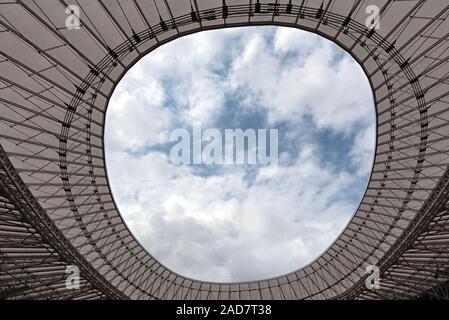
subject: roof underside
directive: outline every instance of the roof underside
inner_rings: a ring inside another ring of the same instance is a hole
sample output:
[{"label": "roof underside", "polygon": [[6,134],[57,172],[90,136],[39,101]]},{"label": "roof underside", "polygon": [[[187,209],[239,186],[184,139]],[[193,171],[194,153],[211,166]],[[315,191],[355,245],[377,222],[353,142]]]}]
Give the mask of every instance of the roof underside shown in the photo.
[{"label": "roof underside", "polygon": [[[0,0],[0,298],[23,298],[206,299],[278,299],[409,298],[430,295],[449,281],[449,216],[446,210],[449,190],[449,68],[448,59],[449,3],[443,0],[320,1],[178,0],[96,0],[28,0],[20,1]],[[134,238],[123,222],[111,195],[105,168],[103,138],[105,113],[112,91],[125,72],[142,57],[159,46],[181,36],[205,30],[250,25],[274,25],[298,28],[317,33],[335,42],[352,54],[364,69],[371,83],[377,111],[377,144],[373,170],[365,195],[355,215],[343,233],[323,255],[304,268],[273,279],[240,283],[210,283],[188,279],[169,270],[154,259]],[[365,267],[372,264],[380,267],[382,288],[378,290],[368,290],[365,285]],[[80,291],[68,290],[65,286],[67,264],[79,266],[82,280]],[[66,29],[67,5],[79,6],[81,27],[74,30]],[[375,3],[380,9],[380,29],[368,29],[366,7]]]}]

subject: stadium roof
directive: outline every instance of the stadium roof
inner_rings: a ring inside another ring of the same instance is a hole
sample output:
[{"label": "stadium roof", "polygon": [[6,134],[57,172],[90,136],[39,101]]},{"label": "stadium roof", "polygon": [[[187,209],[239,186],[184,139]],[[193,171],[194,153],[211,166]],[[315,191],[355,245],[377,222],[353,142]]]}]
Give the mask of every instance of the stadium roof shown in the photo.
[{"label": "stadium roof", "polygon": [[[158,299],[369,299],[447,297],[446,283],[448,279],[449,237],[447,205],[449,186],[449,40],[449,3],[442,0],[321,1],[177,0],[96,0],[55,1],[0,0],[0,298]],[[377,144],[373,169],[365,195],[356,213],[342,234],[321,256],[306,267],[272,279],[238,283],[209,283],[186,278],[168,269],[152,257],[130,233],[118,211],[110,190],[105,166],[103,138],[105,115],[110,97],[116,85],[131,66],[154,49],[176,38],[204,30],[252,25],[275,25],[304,29],[326,37],[344,48],[360,63],[371,83],[377,112]],[[80,267],[81,290],[68,290],[65,285],[67,264]],[[366,265],[377,265],[381,272],[381,290],[366,289]],[[377,5],[380,10],[380,28],[369,28],[367,24],[367,5]],[[79,20],[70,18],[69,4],[79,7]]]}]

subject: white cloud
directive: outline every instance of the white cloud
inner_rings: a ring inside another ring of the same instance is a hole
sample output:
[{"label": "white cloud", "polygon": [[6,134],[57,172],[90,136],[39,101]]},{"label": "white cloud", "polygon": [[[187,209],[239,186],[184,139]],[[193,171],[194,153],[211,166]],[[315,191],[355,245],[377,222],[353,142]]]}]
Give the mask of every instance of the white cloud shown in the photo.
[{"label": "white cloud", "polygon": [[[335,54],[336,46],[329,41],[311,34],[288,28],[279,28],[275,35],[275,50],[267,50],[267,39],[260,35],[252,38],[245,44],[242,55],[236,59],[229,77],[230,87],[234,90],[244,90],[254,99],[264,108],[268,109],[270,122],[294,119],[296,121],[306,114],[311,115],[318,126],[322,128],[328,128],[346,133],[359,122],[368,122],[372,119],[374,112],[372,105],[371,89],[360,66],[348,55],[335,62]],[[294,58],[283,64],[277,52],[287,52],[295,54]],[[294,39],[295,33],[299,39]]]},{"label": "white cloud", "polygon": [[357,173],[359,175],[367,175],[370,173],[372,166],[374,153],[373,153],[375,142],[376,131],[375,124],[371,125],[358,132],[354,140],[354,143],[351,152],[352,160],[358,168]]},{"label": "white cloud", "polygon": [[[106,143],[108,172],[113,192],[121,213],[135,236],[153,255],[169,268],[183,275],[204,280],[221,281],[255,280],[285,273],[307,264],[325,250],[342,230],[358,205],[354,200],[354,192],[362,195],[359,185],[369,172],[372,147],[367,141],[373,137],[373,113],[369,85],[359,67],[349,58],[335,59],[335,47],[316,36],[297,30],[278,28],[246,28],[206,32],[175,41],[155,51],[136,65],[119,85],[111,102],[107,116]],[[228,111],[226,96],[242,97],[239,109],[263,108],[271,126],[287,121],[291,130],[285,136],[300,143],[297,153],[285,152],[280,154],[281,165],[274,174],[258,174],[250,184],[242,166],[224,166],[219,173],[209,176],[199,176],[192,166],[173,166],[163,151],[147,151],[148,147],[166,141],[169,131],[177,125],[199,120],[208,126],[216,125],[216,115]],[[319,141],[303,138],[310,129],[316,132],[324,128],[350,137],[351,151],[343,156],[354,165],[356,175],[348,169],[328,162]]]},{"label": "white cloud", "polygon": [[108,131],[106,145],[113,150],[122,150],[126,149],[133,150],[165,141],[168,133],[164,130],[169,127],[173,115],[169,109],[163,107],[165,98],[165,94],[164,89],[158,81],[151,78],[145,81],[145,85],[140,85],[135,87],[119,85],[113,94],[108,107],[112,112],[107,112],[107,128],[114,128]]},{"label": "white cloud", "polygon": [[311,53],[311,51],[315,50],[317,46],[322,45],[323,42],[321,38],[317,37],[315,34],[308,32],[298,32],[298,30],[291,28],[278,28],[276,30],[274,44],[274,51],[284,53],[291,52],[298,53],[302,56],[306,55]]},{"label": "white cloud", "polygon": [[[205,178],[183,171],[181,176],[179,172],[183,167],[166,168],[161,155],[129,159],[125,163],[132,163],[135,173],[139,172],[142,168],[149,167],[160,175],[161,179],[155,179],[154,174],[140,185],[116,184],[113,189],[122,212],[131,228],[139,239],[154,255],[171,268],[187,276],[218,280],[244,280],[261,278],[288,272],[308,262],[324,250],[344,226],[355,205],[346,200],[332,201],[335,196],[348,189],[353,181],[352,177],[344,172],[333,174],[317,164],[317,156],[307,149],[292,167],[281,167],[275,175],[259,179],[249,188],[243,178],[243,169],[230,174]],[[216,255],[223,261],[222,266],[213,260]],[[120,176],[135,176],[131,173],[121,172]],[[165,179],[175,174],[179,179]],[[258,270],[251,269],[256,260]],[[185,252],[194,253],[188,256]],[[122,159],[116,159],[122,164]]]}]

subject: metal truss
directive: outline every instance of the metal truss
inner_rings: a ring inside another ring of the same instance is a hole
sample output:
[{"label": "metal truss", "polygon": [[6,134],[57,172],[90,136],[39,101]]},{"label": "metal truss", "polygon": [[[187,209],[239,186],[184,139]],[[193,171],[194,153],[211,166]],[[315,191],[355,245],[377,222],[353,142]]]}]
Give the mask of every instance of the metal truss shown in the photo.
[{"label": "metal truss", "polygon": [[[266,1],[231,0],[96,0],[53,1],[47,0],[0,1],[0,272],[0,298],[157,299],[410,299],[447,298],[449,247],[449,173],[449,37],[449,4],[443,0],[321,1],[302,0]],[[179,37],[206,30],[256,25],[272,25],[298,28],[319,34],[335,42],[347,51],[360,63],[371,84],[377,112],[377,145],[372,173],[363,200],[344,232],[320,257],[306,267],[275,278],[243,283],[209,283],[186,278],[168,269],[152,257],[134,238],[122,220],[112,197],[104,164],[103,131],[108,101],[116,85],[129,68],[142,57],[156,48]],[[65,268],[68,264],[79,266],[82,283],[79,292],[65,288]],[[371,291],[365,287],[366,265],[377,265],[381,271],[381,289]],[[70,31],[65,26],[67,5],[80,7],[80,29]],[[369,29],[366,25],[366,6],[376,4],[380,9],[380,29]]]}]

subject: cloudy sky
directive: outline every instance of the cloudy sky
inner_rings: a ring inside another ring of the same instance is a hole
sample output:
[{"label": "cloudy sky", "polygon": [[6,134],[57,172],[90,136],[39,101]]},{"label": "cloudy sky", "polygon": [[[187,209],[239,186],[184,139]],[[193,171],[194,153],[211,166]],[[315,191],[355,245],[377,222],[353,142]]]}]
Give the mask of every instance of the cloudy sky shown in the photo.
[{"label": "cloudy sky", "polygon": [[[375,114],[369,83],[359,65],[340,48],[319,36],[299,30],[274,27],[248,27],[204,32],[176,40],[147,55],[130,70],[116,88],[108,108],[106,123],[106,158],[111,188],[120,211],[134,235],[160,262],[177,273],[200,280],[217,281],[246,281],[272,277],[292,271],[313,261],[335,240],[352,216],[363,195],[371,168],[374,150]],[[174,165],[169,156],[173,142],[168,139],[173,129],[182,128],[191,131],[193,122],[201,122],[203,128],[232,129],[279,129],[279,169],[272,173],[267,167],[256,165]]]}]

